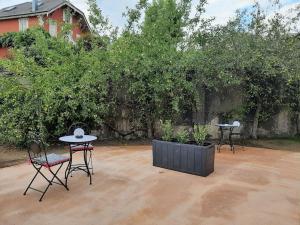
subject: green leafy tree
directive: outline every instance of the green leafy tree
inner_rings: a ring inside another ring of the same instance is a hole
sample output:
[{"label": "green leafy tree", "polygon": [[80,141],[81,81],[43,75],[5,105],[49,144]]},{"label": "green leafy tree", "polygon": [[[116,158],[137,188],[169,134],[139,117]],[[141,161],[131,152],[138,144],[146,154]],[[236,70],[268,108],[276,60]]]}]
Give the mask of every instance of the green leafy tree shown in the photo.
[{"label": "green leafy tree", "polygon": [[[116,99],[123,102],[130,112],[131,119],[135,128],[140,127],[147,127],[149,137],[153,136],[155,122],[160,119],[175,119],[180,117],[182,105],[188,104],[189,100],[184,93],[191,93],[193,90],[193,84],[187,81],[185,72],[182,66],[181,62],[183,51],[178,51],[178,47],[184,39],[184,30],[187,25],[187,19],[190,8],[186,6],[188,1],[183,1],[177,2],[173,0],[164,1],[160,0],[149,3],[142,1],[137,5],[137,10],[145,10],[145,17],[143,23],[135,25],[135,29],[126,29],[122,35],[112,46],[110,54],[112,55],[112,64],[115,69],[114,73],[115,85],[115,95],[120,96]],[[138,23],[139,15],[129,17],[129,24]],[[132,10],[129,14],[134,12]]]},{"label": "green leafy tree", "polygon": [[[260,122],[266,121],[273,115],[278,112],[284,103],[285,95],[284,91],[293,79],[295,85],[299,77],[297,58],[299,41],[293,33],[292,29],[294,25],[298,20],[299,15],[294,18],[290,19],[276,12],[273,16],[267,18],[266,14],[257,2],[250,11],[241,11],[237,12],[236,18],[230,21],[224,26],[212,27],[209,32],[199,30],[194,36],[193,42],[186,56],[188,64],[187,69],[193,80],[197,83],[199,88],[210,91],[221,92],[224,88],[239,87],[244,99],[243,112],[247,120],[252,120],[252,129],[251,134],[253,138],[257,138],[257,131]],[[275,2],[274,7],[279,7],[278,3]]]},{"label": "green leafy tree", "polygon": [[252,137],[257,139],[257,129],[259,125],[259,121],[265,121],[272,115],[277,112],[282,104],[285,94],[281,91],[285,89],[289,82],[290,77],[300,77],[295,72],[292,65],[297,65],[296,61],[291,56],[295,50],[296,44],[295,39],[292,38],[291,21],[286,18],[282,15],[277,13],[272,17],[268,19],[258,3],[254,6],[252,14],[252,22],[248,25],[247,36],[243,38],[244,46],[248,53],[243,55],[244,62],[243,65],[244,74],[243,78],[243,85],[245,92],[246,105],[249,113],[253,115],[253,122]]}]

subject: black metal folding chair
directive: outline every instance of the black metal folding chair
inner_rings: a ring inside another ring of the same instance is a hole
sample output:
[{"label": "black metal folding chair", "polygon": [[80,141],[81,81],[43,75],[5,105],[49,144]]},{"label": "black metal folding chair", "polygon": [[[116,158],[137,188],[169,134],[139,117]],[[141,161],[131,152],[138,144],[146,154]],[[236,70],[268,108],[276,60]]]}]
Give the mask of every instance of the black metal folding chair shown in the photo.
[{"label": "black metal folding chair", "polygon": [[230,132],[229,137],[229,138],[232,144],[232,150],[234,154],[235,152],[235,147],[234,149],[233,141],[232,137],[238,137],[240,141],[241,146],[242,145],[244,151],[245,142],[245,138],[243,134],[241,125],[239,121],[235,121],[234,120],[233,125],[237,126]]},{"label": "black metal folding chair", "polygon": [[[69,190],[66,184],[63,182],[61,180],[57,175],[64,163],[69,161],[69,157],[64,156],[52,153],[53,154],[47,154],[45,149],[42,144],[41,141],[37,140],[39,141],[33,141],[30,146],[28,150],[29,158],[30,162],[33,166],[36,171],[36,173],[29,184],[24,193],[25,196],[27,192],[30,189],[42,193],[42,195],[38,201],[42,201],[43,198],[49,188],[53,183],[64,186],[67,190]],[[32,187],[33,182],[39,174],[48,182],[48,184],[44,191],[40,190],[37,189]],[[44,168],[48,169],[52,176],[51,178],[47,178],[47,176],[43,173],[42,172],[42,168]],[[53,167],[59,167],[55,170],[53,170]],[[54,181],[55,178],[58,182]]]},{"label": "black metal folding chair", "polygon": [[[88,146],[85,146],[81,144],[79,145],[75,145],[75,144],[70,146],[72,153],[72,154],[78,152],[82,152],[86,150],[90,151],[89,152],[89,158],[88,162],[89,168],[90,170],[91,168],[92,174],[94,174],[93,165],[92,156],[92,152],[94,149],[93,145],[89,144]],[[76,122],[78,123],[73,123],[69,128],[68,133],[69,135],[73,135],[75,130],[78,128],[79,128],[83,129],[86,135],[90,134],[90,130],[87,124],[80,122]]]}]

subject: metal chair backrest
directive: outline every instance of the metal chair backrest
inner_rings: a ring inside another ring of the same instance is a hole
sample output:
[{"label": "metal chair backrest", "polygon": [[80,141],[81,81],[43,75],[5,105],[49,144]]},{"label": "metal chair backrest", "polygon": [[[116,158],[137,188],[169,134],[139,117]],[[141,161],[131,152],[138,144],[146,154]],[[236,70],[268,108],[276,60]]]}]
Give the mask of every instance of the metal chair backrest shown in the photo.
[{"label": "metal chair backrest", "polygon": [[233,128],[234,133],[233,131],[233,133],[237,134],[241,134],[242,132],[243,127],[242,127],[240,122],[239,121],[235,121],[231,124],[236,127]]},{"label": "metal chair backrest", "polygon": [[33,141],[30,146],[30,152],[32,152],[34,154],[41,154],[42,150],[40,143],[37,141]]},{"label": "metal chair backrest", "polygon": [[74,123],[69,127],[68,132],[69,135],[73,135],[75,130],[78,128],[80,128],[84,130],[85,134],[88,134],[86,135],[90,134],[90,130],[89,126],[85,123],[79,122],[75,122],[77,123]]},{"label": "metal chair backrest", "polygon": [[241,125],[239,121],[234,121],[233,124],[233,126],[240,127],[240,125]]},{"label": "metal chair backrest", "polygon": [[28,149],[28,153],[30,161],[33,162],[35,158],[45,157],[45,158],[47,162],[47,156],[45,148],[43,146],[42,142],[39,140],[34,140],[33,142],[32,140]]}]

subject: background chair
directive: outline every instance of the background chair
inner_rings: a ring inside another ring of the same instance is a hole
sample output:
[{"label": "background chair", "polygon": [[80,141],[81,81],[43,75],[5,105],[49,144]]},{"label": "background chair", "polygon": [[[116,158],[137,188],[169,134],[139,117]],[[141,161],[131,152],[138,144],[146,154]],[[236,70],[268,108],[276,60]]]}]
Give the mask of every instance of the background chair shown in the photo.
[{"label": "background chair", "polygon": [[[29,184],[24,193],[24,195],[26,195],[28,190],[31,189],[38,192],[42,193],[42,195],[38,201],[42,201],[43,198],[49,188],[53,183],[64,186],[67,190],[69,190],[66,184],[62,182],[60,178],[57,175],[60,170],[65,162],[69,162],[69,157],[67,157],[60,155],[52,153],[53,154],[47,154],[45,149],[41,141],[39,140],[35,140],[31,142],[30,147],[28,150],[29,160],[32,165],[36,171],[36,173]],[[31,186],[36,178],[39,173],[48,183],[47,187],[44,191],[36,189],[32,187]],[[52,176],[51,178],[47,178],[47,176],[42,172],[42,168],[44,168],[48,169]],[[54,167],[59,167],[55,170],[53,170]],[[55,182],[54,180],[55,179],[59,182]]]},{"label": "background chair", "polygon": [[[236,137],[239,138],[240,142],[240,143],[243,147],[245,144],[245,138],[242,132],[242,127],[240,122],[238,121],[234,121],[232,125],[237,126],[233,128],[232,132],[229,133],[230,137],[229,137],[232,141],[232,137]],[[235,153],[234,144],[232,148],[233,152],[234,153]]]},{"label": "background chair", "polygon": [[[84,145],[72,145],[70,146],[72,153],[72,154],[77,152],[81,152],[87,149],[89,152],[89,158],[88,162],[89,168],[90,169],[92,170],[92,174],[94,174],[93,165],[92,156],[92,152],[94,149],[93,145],[89,144],[86,148]],[[79,128],[83,129],[86,135],[89,135],[90,133],[90,129],[88,125],[84,123],[80,122],[75,122],[77,123],[74,123],[69,127],[68,132],[69,135],[73,135],[75,130]]]}]

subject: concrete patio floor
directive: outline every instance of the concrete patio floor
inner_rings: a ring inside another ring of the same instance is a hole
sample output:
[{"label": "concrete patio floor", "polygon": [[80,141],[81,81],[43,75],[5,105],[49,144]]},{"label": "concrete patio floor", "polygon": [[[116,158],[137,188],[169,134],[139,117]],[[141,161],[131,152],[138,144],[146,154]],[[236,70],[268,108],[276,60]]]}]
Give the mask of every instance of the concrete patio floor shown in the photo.
[{"label": "concrete patio floor", "polygon": [[[42,202],[38,201],[40,194],[30,190],[25,197],[21,194],[35,172],[30,165],[26,164],[0,169],[0,225],[61,225],[136,225],[202,225],[219,224],[242,225],[300,225],[300,153],[252,148],[245,148],[245,152],[240,149],[234,156],[226,147],[221,153],[216,153],[215,172],[207,178],[152,167],[152,157],[151,146],[122,146],[120,147],[96,147],[94,154],[94,161],[95,173],[93,177],[93,185],[89,185],[88,179],[81,171],[74,174],[69,183],[70,191],[66,191],[60,186],[55,185],[50,188]],[[45,182],[38,181],[34,186],[38,188],[45,188]],[[76,155],[79,160],[81,155]]]}]

